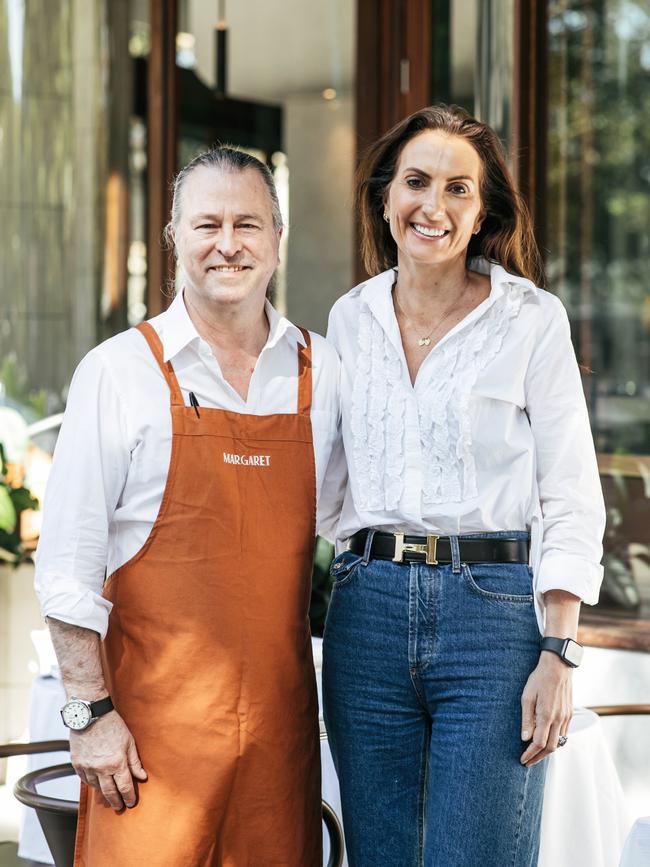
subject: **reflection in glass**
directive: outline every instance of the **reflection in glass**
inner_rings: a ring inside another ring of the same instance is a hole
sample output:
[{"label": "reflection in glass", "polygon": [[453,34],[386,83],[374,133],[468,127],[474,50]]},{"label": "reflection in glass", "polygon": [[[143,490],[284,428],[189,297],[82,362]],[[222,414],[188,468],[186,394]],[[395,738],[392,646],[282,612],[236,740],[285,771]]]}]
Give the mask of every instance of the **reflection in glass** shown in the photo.
[{"label": "reflection in glass", "polygon": [[650,0],[608,0],[599,4],[559,0],[549,3],[549,152],[547,226],[549,283],[569,308],[573,337],[584,378],[608,509],[603,603],[621,611],[650,613],[650,234]]},{"label": "reflection in glass", "polygon": [[512,0],[484,0],[479,4],[477,38],[477,58],[475,70],[475,115],[492,126],[504,143],[509,143],[511,132],[511,115],[513,88],[513,56],[514,12]]},{"label": "reflection in glass", "polygon": [[431,53],[431,103],[442,102],[459,105],[494,128],[505,146],[509,145],[511,130],[511,113],[513,86],[513,62],[514,0],[470,0],[460,3],[449,0],[430,0],[432,46]]}]

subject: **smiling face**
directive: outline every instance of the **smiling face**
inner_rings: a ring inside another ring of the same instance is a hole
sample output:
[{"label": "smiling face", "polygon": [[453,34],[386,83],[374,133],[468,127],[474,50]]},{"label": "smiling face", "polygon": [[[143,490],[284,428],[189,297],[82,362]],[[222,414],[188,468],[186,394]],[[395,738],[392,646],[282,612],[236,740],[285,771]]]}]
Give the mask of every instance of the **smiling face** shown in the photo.
[{"label": "smiling face", "polygon": [[268,285],[279,262],[278,253],[281,233],[274,228],[271,200],[263,179],[256,170],[228,171],[202,166],[193,170],[186,179],[182,191],[180,220],[174,231],[174,240],[180,265],[183,272],[183,284],[190,301],[200,305],[212,303],[235,305],[250,302],[263,304]]},{"label": "smiling face", "polygon": [[473,233],[479,230],[483,215],[480,194],[481,162],[478,153],[465,139],[435,130],[426,130],[409,140],[402,149],[394,176],[388,188],[385,209],[389,217],[391,233],[398,247],[398,264],[415,267],[445,264],[461,258],[464,264],[467,249]]}]

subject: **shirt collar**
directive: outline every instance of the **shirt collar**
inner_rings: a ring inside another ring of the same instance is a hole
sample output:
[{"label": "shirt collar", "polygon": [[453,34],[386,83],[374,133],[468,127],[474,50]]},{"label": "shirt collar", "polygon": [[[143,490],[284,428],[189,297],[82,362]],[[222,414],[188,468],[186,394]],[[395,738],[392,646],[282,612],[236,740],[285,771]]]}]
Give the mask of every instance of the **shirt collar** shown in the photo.
[{"label": "shirt collar", "polygon": [[[368,306],[373,314],[389,334],[389,325],[395,318],[391,295],[397,272],[397,268],[392,268],[373,277],[361,284],[360,291],[361,298]],[[490,276],[491,286],[490,298],[495,299],[504,293],[507,287],[513,285],[520,286],[536,295],[540,291],[531,280],[509,273],[500,265],[488,261],[482,257],[476,257],[469,260],[468,269]]]},{"label": "shirt collar", "polygon": [[473,271],[489,276],[491,283],[491,291],[490,295],[496,297],[504,292],[507,286],[519,286],[533,293],[536,297],[539,292],[538,288],[530,279],[513,274],[505,270],[501,265],[487,260],[483,257],[474,257],[468,261],[468,268]]},{"label": "shirt collar", "polygon": [[265,310],[269,324],[269,334],[265,348],[270,348],[278,343],[285,336],[296,343],[306,346],[306,342],[301,330],[288,319],[277,311],[267,299],[265,303]]},{"label": "shirt collar", "polygon": [[[159,324],[157,330],[163,346],[163,356],[166,363],[183,349],[194,341],[198,343],[201,339],[187,311],[182,292],[178,292],[167,310],[158,317]],[[304,346],[306,342],[299,328],[292,323],[285,317],[279,314],[267,299],[265,303],[265,311],[269,324],[269,333],[265,348],[274,347],[284,336]]]}]

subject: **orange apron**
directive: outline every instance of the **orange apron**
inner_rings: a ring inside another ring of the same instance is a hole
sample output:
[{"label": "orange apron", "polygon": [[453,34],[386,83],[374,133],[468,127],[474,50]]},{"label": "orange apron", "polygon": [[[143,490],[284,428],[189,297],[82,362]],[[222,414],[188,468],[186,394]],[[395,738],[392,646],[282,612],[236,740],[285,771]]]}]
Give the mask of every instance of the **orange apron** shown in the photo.
[{"label": "orange apron", "polygon": [[114,604],[103,649],[104,670],[113,701],[133,735],[149,780],[139,786],[138,805],[117,815],[97,790],[82,786],[74,867],[266,867],[319,867],[322,863],[318,710],[308,617],[315,524],[315,471],[310,413],[312,390],[310,341],[298,348],[297,414],[258,416],[207,408],[186,407],[171,362],[164,363],[161,343],[152,325],[139,325],[166,379],[171,393],[172,449],[166,486],[157,519],[143,548],[107,580],[103,594]]}]

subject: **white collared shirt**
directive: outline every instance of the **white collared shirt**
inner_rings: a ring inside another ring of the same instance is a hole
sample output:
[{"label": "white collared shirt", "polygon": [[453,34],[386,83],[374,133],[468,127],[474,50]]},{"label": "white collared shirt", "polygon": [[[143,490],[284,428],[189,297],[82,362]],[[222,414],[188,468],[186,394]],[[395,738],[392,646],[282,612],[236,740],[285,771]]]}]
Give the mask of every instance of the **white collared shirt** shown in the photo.
[{"label": "white collared shirt", "polygon": [[[42,533],[38,547],[35,585],[45,615],[106,634],[111,604],[101,596],[104,579],[136,554],[147,538],[160,507],[171,453],[170,391],[143,335],[132,329],[103,342],[83,359],[73,377],[45,497]],[[165,361],[171,360],[186,401],[192,390],[200,405],[255,415],[297,412],[297,342],[305,344],[300,330],[266,303],[270,331],[252,376],[246,402],[225,380],[208,344],[199,337],[179,293],[168,310],[150,321],[162,340]],[[335,350],[320,336],[312,333],[313,401],[311,413],[318,494],[322,491],[326,467],[339,431],[339,362]],[[331,537],[336,515],[318,511],[319,531]],[[337,510],[339,496],[325,497]]]},{"label": "white collared shirt", "polygon": [[350,476],[337,535],[339,544],[359,529],[367,527],[425,535],[530,530],[538,619],[543,622],[543,592],[561,588],[594,605],[602,578],[601,560],[605,513],[593,441],[567,316],[561,300],[525,279],[508,274],[502,267],[476,259],[471,266],[491,276],[491,295],[437,343],[422,364],[412,387],[391,296],[395,273],[391,269],[361,284],[337,301],[330,314],[328,337],[341,355],[342,431]]}]

